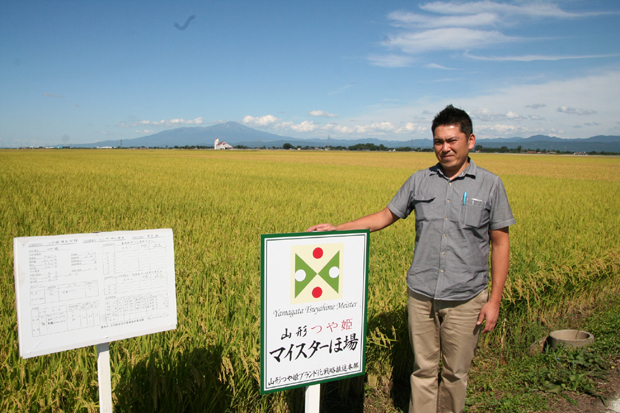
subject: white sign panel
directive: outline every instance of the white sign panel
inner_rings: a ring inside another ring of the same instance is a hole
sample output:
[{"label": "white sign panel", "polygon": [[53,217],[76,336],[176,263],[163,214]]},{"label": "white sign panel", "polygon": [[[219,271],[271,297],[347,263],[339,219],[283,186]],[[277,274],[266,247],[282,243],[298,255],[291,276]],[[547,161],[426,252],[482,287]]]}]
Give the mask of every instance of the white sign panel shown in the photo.
[{"label": "white sign panel", "polygon": [[364,374],[367,278],[368,231],[347,231],[273,235],[262,235],[261,393],[266,393]]},{"label": "white sign panel", "polygon": [[171,229],[149,230],[14,238],[14,267],[20,356],[26,358],[158,332],[175,329],[177,321],[176,306],[173,234]]}]

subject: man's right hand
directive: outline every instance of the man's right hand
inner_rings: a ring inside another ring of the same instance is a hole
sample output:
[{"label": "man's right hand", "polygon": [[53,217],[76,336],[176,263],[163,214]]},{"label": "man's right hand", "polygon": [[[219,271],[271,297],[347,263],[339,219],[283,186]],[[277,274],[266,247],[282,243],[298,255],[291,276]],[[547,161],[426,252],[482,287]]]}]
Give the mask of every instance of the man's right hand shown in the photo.
[{"label": "man's right hand", "polygon": [[306,232],[312,232],[316,231],[318,232],[333,231],[337,231],[337,227],[333,225],[328,223],[323,223],[325,224],[321,224],[315,225],[307,229]]}]

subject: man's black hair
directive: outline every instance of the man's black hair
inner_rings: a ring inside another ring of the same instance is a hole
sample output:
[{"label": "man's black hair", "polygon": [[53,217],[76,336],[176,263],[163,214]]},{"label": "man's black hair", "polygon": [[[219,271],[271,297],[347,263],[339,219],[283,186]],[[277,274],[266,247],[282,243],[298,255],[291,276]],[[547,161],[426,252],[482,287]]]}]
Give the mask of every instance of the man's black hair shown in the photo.
[{"label": "man's black hair", "polygon": [[432,125],[432,131],[433,137],[436,128],[439,126],[459,125],[461,132],[465,134],[468,140],[473,131],[472,120],[464,110],[457,108],[450,104],[435,116]]}]

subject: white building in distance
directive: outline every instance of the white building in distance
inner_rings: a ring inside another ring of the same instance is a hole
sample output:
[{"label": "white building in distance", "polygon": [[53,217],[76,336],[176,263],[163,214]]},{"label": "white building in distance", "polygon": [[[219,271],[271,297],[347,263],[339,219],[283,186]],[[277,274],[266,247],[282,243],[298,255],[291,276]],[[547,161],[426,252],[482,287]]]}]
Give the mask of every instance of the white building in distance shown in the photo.
[{"label": "white building in distance", "polygon": [[233,146],[232,146],[228,144],[224,141],[220,141],[219,138],[216,138],[214,144],[214,150],[225,149],[233,149]]}]

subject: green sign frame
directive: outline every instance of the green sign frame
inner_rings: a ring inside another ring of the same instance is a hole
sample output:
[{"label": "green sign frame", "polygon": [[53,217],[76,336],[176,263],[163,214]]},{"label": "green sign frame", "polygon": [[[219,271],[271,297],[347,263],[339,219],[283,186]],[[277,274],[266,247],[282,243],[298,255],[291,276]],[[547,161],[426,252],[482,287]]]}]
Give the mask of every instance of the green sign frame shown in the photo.
[{"label": "green sign frame", "polygon": [[370,237],[370,230],[313,232],[261,235],[261,353],[260,391],[264,394],[333,381],[365,374],[368,284],[368,261]]}]

